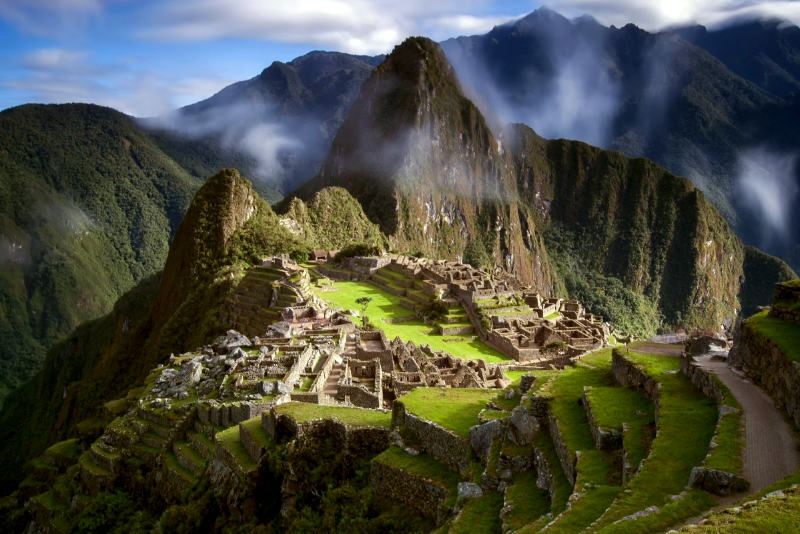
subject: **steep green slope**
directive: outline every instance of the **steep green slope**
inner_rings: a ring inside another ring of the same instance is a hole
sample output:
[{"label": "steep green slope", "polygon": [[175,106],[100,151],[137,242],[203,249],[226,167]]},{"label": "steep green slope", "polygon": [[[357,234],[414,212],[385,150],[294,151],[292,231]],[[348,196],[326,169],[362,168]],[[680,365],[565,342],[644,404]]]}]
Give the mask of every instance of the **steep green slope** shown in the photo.
[{"label": "steep green slope", "polygon": [[513,192],[515,179],[508,171],[508,159],[480,112],[462,93],[454,72],[438,45],[425,38],[409,38],[392,52],[367,81],[335,139],[329,155],[318,176],[295,192],[300,198],[308,198],[321,189],[333,185],[344,187],[361,203],[367,216],[379,225],[396,250],[410,252],[421,252],[429,256],[455,259],[461,257],[469,242],[478,242],[497,265],[501,265],[549,294],[557,284],[528,206],[516,202]]},{"label": "steep green slope", "polygon": [[[311,249],[310,243],[286,230],[268,204],[257,195],[251,183],[234,170],[226,169],[206,181],[197,193],[175,235],[163,273],[146,279],[123,297],[108,315],[80,326],[73,334],[50,350],[41,371],[10,395],[0,415],[0,462],[7,466],[0,477],[0,489],[9,490],[18,483],[24,462],[42,451],[47,445],[78,433],[77,423],[101,416],[103,402],[124,396],[128,390],[141,384],[149,371],[170,356],[209,342],[228,327],[220,320],[220,310],[225,299],[241,279],[246,269],[261,257],[282,253],[301,256]],[[346,243],[347,230],[354,222],[341,218],[341,234],[330,234],[332,241]]]},{"label": "steep green slope", "polygon": [[5,110],[0,115],[0,318],[0,399],[37,369],[48,346],[82,322],[107,313],[119,296],[161,268],[171,239],[199,182],[169,158],[127,115],[93,105],[27,106]]},{"label": "steep green slope", "polygon": [[281,220],[295,234],[301,236],[314,246],[328,250],[339,250],[348,243],[357,242],[384,245],[385,239],[377,225],[368,219],[358,201],[344,189],[340,187],[328,187],[319,191],[306,203],[296,197],[290,200],[286,211]]},{"label": "steep green slope", "polygon": [[[574,141],[546,141],[521,124],[509,132],[519,178],[519,194],[523,200],[540,207],[541,222],[547,226],[546,244],[550,253],[556,255],[571,292],[588,291],[587,302],[591,305],[593,293],[604,293],[614,279],[634,294],[642,295],[654,304],[668,324],[715,329],[736,316],[743,258],[742,246],[719,213],[689,181],[675,176],[647,160],[631,158]],[[579,288],[585,278],[598,285],[593,288]],[[632,304],[623,300],[619,308]],[[598,281],[596,273],[607,279]]]}]

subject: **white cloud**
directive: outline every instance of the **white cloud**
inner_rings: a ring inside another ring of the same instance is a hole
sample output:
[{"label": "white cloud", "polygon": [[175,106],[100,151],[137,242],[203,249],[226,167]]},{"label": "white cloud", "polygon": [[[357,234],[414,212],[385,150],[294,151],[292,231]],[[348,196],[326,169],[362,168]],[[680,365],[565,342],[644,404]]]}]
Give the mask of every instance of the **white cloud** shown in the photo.
[{"label": "white cloud", "polygon": [[780,18],[789,20],[796,24],[800,23],[800,3],[795,0],[667,0],[654,1],[647,0],[555,0],[547,3],[551,8],[571,16],[587,13],[596,17],[602,24],[621,26],[631,22],[647,30],[653,31],[672,26],[697,23],[713,27],[739,17],[762,18]]},{"label": "white cloud", "polygon": [[153,116],[208,97],[233,81],[228,79],[213,77],[200,77],[175,79],[144,69],[133,68],[132,63],[103,65],[92,63],[92,54],[86,51],[55,48],[47,48],[33,51],[22,58],[19,64],[25,71],[23,76],[3,82],[3,87],[28,92],[32,101],[49,103],[87,102],[109,106],[134,116]]},{"label": "white cloud", "polygon": [[82,31],[92,20],[102,13],[104,5],[109,0],[0,0],[0,17],[12,24],[23,32],[43,36],[51,36]]},{"label": "white cloud", "polygon": [[142,36],[168,41],[179,40],[210,40],[226,38],[241,38],[267,41],[309,44],[351,53],[385,53],[407,36],[423,33],[436,38],[453,36],[451,31],[488,31],[493,25],[509,20],[512,16],[474,16],[466,13],[489,3],[481,0],[427,2],[422,0],[409,0],[402,2],[382,0],[296,0],[289,2],[282,0],[241,0],[231,3],[214,0],[166,0],[148,19],[160,22],[143,30]]}]

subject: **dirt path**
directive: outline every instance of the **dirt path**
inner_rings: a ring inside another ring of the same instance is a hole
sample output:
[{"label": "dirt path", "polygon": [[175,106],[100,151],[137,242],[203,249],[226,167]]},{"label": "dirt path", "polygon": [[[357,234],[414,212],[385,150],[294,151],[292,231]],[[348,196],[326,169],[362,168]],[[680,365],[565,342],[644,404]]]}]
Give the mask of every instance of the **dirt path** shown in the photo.
[{"label": "dirt path", "polygon": [[713,361],[710,355],[695,358],[701,366],[713,371],[730,390],[742,407],[745,415],[745,447],[743,461],[744,476],[751,482],[750,492],[755,492],[797,471],[800,466],[800,454],[798,454],[798,439],[792,429],[766,393],[746,378],[733,371],[724,361]]}]

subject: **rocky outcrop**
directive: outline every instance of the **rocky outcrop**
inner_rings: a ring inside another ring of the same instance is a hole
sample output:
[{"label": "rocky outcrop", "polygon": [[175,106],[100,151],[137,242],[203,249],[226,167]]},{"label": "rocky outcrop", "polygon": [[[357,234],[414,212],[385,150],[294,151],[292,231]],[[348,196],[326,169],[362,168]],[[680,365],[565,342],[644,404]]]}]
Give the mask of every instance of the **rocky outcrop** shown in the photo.
[{"label": "rocky outcrop", "polygon": [[735,493],[747,490],[749,487],[749,482],[745,479],[735,474],[724,471],[702,467],[696,467],[691,470],[689,485],[692,487],[701,488],[716,495],[725,496]]},{"label": "rocky outcrop", "polygon": [[499,420],[495,419],[482,424],[474,426],[470,428],[469,441],[472,449],[484,465],[488,462],[491,449],[496,440],[502,436],[505,431],[505,427]]}]

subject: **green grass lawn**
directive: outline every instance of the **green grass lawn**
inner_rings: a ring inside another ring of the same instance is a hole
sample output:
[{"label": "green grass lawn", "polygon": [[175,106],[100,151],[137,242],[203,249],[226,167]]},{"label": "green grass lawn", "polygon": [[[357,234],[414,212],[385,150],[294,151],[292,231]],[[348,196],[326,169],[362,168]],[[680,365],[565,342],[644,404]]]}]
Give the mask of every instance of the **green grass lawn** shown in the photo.
[{"label": "green grass lawn", "polygon": [[[534,445],[542,454],[548,463],[554,476],[554,495],[551,497],[550,512],[553,518],[561,513],[565,508],[571,493],[572,489],[563,471],[550,436],[545,432],[539,432],[534,439]],[[521,534],[530,534],[538,532],[553,519],[546,516],[534,520],[518,531]]]},{"label": "green grass lawn", "polygon": [[497,394],[497,390],[477,389],[432,388],[420,387],[399,398],[408,411],[420,417],[437,423],[463,437],[468,438],[470,428],[478,423],[477,417],[488,401]]},{"label": "green grass lawn", "polygon": [[255,463],[246,450],[240,440],[239,431],[238,426],[233,426],[216,434],[216,442],[231,453],[234,457],[239,465],[246,471],[252,470],[257,467]]},{"label": "green grass lawn", "polygon": [[450,527],[448,534],[493,534],[500,532],[501,524],[499,516],[500,509],[503,507],[503,495],[499,492],[490,492],[479,498],[470,500],[465,503],[458,517]]},{"label": "green grass lawn", "polygon": [[637,390],[621,387],[594,387],[586,392],[592,407],[593,416],[600,427],[606,429],[616,429],[621,431],[623,423],[628,423],[628,430],[623,436],[623,446],[627,453],[630,464],[635,468],[645,458],[646,448],[654,421],[654,405],[646,396]]},{"label": "green grass lawn", "polygon": [[706,397],[682,374],[664,374],[664,371],[673,371],[679,368],[679,358],[629,352],[622,352],[629,359],[658,381],[661,385],[660,405],[658,409],[658,434],[653,441],[650,454],[637,474],[604,515],[594,530],[602,530],[605,526],[611,531],[628,532],[618,525],[631,526],[626,522],[616,525],[611,525],[614,521],[651,506],[663,507],[660,523],[654,517],[642,523],[653,522],[661,530],[685,510],[692,510],[706,505],[710,498],[704,491],[692,497],[693,507],[688,505],[669,513],[670,497],[681,493],[688,482],[690,469],[701,464],[708,451],[708,447],[716,425],[717,408],[713,400]]},{"label": "green grass lawn", "polygon": [[763,311],[747,319],[746,324],[751,327],[758,333],[776,343],[783,353],[789,358],[794,361],[800,361],[800,325],[780,319],[767,317],[767,312]]},{"label": "green grass lawn", "polygon": [[376,426],[389,428],[391,424],[391,414],[375,410],[334,406],[326,406],[300,402],[291,402],[274,407],[277,413],[289,415],[299,422],[323,418],[331,418],[336,419],[344,423],[359,426]]},{"label": "green grass lawn", "polygon": [[346,310],[361,310],[355,300],[364,296],[372,298],[366,313],[372,323],[385,332],[389,339],[399,337],[405,341],[412,341],[418,345],[428,345],[434,350],[441,350],[460,358],[469,359],[483,359],[489,364],[513,359],[488,346],[478,339],[467,341],[456,341],[448,342],[433,328],[416,319],[398,323],[383,322],[384,318],[393,319],[414,317],[414,313],[400,304],[400,297],[386,292],[367,282],[336,281],[330,290],[317,292],[319,297],[335,307],[340,307]]},{"label": "green grass lawn", "polygon": [[741,406],[729,390],[713,373],[712,377],[724,394],[723,404],[741,411],[727,413],[718,421],[714,441],[718,444],[710,452],[706,460],[707,467],[741,475],[743,467],[742,460],[742,455],[744,443],[744,415],[741,410]]}]

